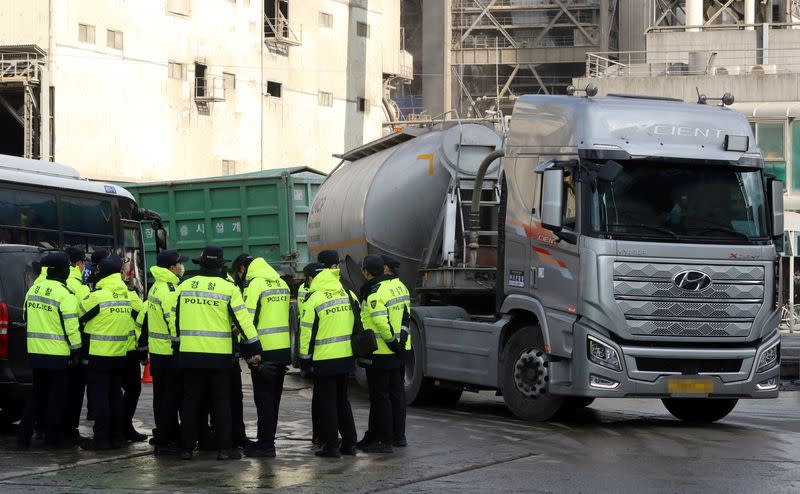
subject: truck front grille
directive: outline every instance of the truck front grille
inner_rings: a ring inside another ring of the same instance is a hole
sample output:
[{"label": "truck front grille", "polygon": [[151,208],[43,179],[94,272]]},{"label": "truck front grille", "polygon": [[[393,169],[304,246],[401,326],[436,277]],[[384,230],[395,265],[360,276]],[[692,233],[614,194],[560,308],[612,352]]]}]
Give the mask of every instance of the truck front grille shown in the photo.
[{"label": "truck front grille", "polygon": [[636,360],[637,370],[647,372],[667,372],[694,375],[701,373],[731,373],[740,372],[742,364],[742,359],[712,359],[704,360],[637,357]]},{"label": "truck front grille", "polygon": [[[625,261],[619,261],[614,263],[614,296],[628,323],[631,333],[635,335],[671,337],[745,337],[750,333],[753,322],[764,300],[765,273],[762,265],[695,265]],[[679,288],[672,280],[683,271],[698,271],[709,276],[711,280],[710,285],[700,290],[692,291]]]}]

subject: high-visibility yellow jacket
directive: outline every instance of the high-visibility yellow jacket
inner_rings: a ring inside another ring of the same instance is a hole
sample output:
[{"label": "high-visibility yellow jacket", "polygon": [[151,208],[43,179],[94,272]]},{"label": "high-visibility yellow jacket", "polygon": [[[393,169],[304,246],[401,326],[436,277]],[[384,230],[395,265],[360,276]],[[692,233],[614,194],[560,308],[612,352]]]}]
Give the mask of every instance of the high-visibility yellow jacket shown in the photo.
[{"label": "high-visibility yellow jacket", "polygon": [[288,365],[291,361],[291,341],[289,325],[290,295],[289,287],[276,271],[262,258],[257,258],[252,261],[247,270],[244,292],[244,298],[248,311],[252,314],[262,349],[262,360]]},{"label": "high-visibility yellow jacket", "polygon": [[83,283],[83,277],[80,269],[75,266],[70,266],[69,276],[66,283],[67,287],[74,293],[78,301],[81,301],[89,295],[90,291],[89,287]]},{"label": "high-visibility yellow jacket", "polygon": [[71,351],[81,349],[78,316],[78,303],[74,294],[60,281],[45,278],[35,283],[26,293],[24,308],[24,316],[27,322],[27,348],[31,366],[35,368],[57,368],[66,367]]},{"label": "high-visibility yellow jacket", "polygon": [[261,353],[261,346],[252,318],[245,305],[240,291],[235,285],[224,278],[203,270],[199,275],[187,279],[178,286],[178,295],[175,312],[175,317],[168,320],[173,326],[180,343],[179,365],[185,368],[228,368],[232,365],[233,353],[232,327],[235,322],[243,333],[242,352],[247,356]]},{"label": "high-visibility yellow jacket", "polygon": [[168,323],[169,318],[173,316],[178,296],[178,287],[180,280],[178,276],[168,269],[154,265],[150,270],[155,282],[150,287],[145,305],[145,310],[140,313],[136,323],[141,333],[138,344],[140,349],[145,342],[151,356],[151,364],[155,367],[168,363],[163,357],[173,357],[172,342],[178,340],[177,336]]},{"label": "high-visibility yellow jacket", "polygon": [[354,322],[354,316],[349,298],[339,279],[340,274],[339,269],[324,269],[313,280],[310,287],[311,293],[303,304],[300,329],[300,359],[307,362],[311,361],[315,373],[326,375],[346,373],[352,371],[353,359],[351,340]]},{"label": "high-visibility yellow jacket", "polygon": [[[389,347],[388,343],[397,340],[401,335],[403,318],[407,309],[410,311],[410,298],[407,290],[395,284],[393,279],[383,276],[372,280],[365,285],[366,296],[361,305],[361,317],[364,328],[375,332],[378,349],[373,353],[372,366],[393,368],[400,366],[402,362]],[[410,350],[410,337],[405,346]]]},{"label": "high-visibility yellow jacket", "polygon": [[135,319],[143,308],[143,303],[135,293],[129,291],[120,274],[116,273],[102,278],[96,283],[95,288],[79,305],[79,311],[80,321],[89,340],[89,351],[90,363],[92,357],[109,358],[116,358],[125,357],[129,349],[130,343],[135,334]]}]

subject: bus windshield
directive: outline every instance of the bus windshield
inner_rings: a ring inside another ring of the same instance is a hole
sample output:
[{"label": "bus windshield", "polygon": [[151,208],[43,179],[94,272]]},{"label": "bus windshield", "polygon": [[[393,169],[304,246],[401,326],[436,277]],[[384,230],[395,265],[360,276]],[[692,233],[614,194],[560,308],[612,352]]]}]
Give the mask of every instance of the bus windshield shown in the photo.
[{"label": "bus windshield", "polygon": [[761,170],[727,166],[698,166],[636,161],[622,162],[623,170],[612,182],[597,181],[590,193],[591,224],[593,233],[612,238],[660,241],[680,241],[702,243],[745,243],[768,240],[767,209]]}]

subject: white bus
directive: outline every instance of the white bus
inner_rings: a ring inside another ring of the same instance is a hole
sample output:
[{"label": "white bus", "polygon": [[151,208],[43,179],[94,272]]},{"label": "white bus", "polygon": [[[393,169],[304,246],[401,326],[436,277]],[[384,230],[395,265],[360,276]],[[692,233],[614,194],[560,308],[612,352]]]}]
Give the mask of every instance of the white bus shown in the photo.
[{"label": "white bus", "polygon": [[79,246],[90,252],[100,249],[112,250],[126,260],[123,275],[130,286],[144,296],[147,287],[141,223],[151,223],[156,234],[159,249],[166,247],[166,236],[158,214],[138,207],[132,195],[119,185],[83,180],[74,168],[50,162],[0,155],[0,244],[17,244],[37,246],[49,249],[60,249],[70,246]]}]

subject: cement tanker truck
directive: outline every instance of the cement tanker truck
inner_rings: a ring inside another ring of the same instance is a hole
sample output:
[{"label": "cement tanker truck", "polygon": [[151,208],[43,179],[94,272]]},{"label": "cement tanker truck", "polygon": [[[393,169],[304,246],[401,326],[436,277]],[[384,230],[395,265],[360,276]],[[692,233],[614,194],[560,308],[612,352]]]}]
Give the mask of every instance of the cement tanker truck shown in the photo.
[{"label": "cement tanker truck", "polygon": [[401,277],[414,294],[411,334],[414,355],[405,372],[409,403],[457,401],[463,391],[496,390],[517,417],[547,421],[562,409],[586,406],[596,397],[648,397],[660,399],[674,416],[686,421],[711,422],[726,416],[741,398],[773,398],[778,395],[780,278],[777,254],[783,235],[783,184],[764,173],[762,158],[745,117],[727,108],[658,98],[549,96],[519,97],[508,130],[488,123],[447,120],[397,132],[342,155],[342,163],[321,186],[309,214],[308,241],[312,252],[335,247],[343,256],[342,274],[357,287],[363,283],[358,262],[367,254],[391,253],[402,260]]}]

